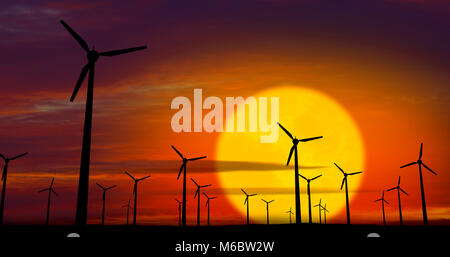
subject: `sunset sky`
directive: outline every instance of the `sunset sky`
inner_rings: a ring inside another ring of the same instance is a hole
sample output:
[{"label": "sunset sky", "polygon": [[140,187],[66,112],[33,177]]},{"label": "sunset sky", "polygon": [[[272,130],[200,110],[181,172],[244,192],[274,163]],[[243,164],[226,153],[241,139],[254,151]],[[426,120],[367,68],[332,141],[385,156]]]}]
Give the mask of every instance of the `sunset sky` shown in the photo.
[{"label": "sunset sky", "polygon": [[[122,1],[6,1],[0,2],[0,44],[2,51],[0,62],[0,82],[2,105],[0,109],[0,153],[11,157],[29,151],[29,156],[11,162],[9,167],[4,221],[8,224],[41,224],[45,223],[46,193],[36,193],[49,185],[51,178],[55,177],[54,189],[60,194],[52,201],[51,224],[74,224],[87,79],[73,104],[69,100],[81,69],[86,63],[85,53],[59,22],[62,18],[92,46],[101,51],[147,45],[147,50],[109,58],[104,56],[97,62],[95,84],[88,223],[97,225],[101,217],[101,190],[94,184],[119,185],[107,194],[106,224],[124,224],[126,209],[121,207],[131,198],[132,182],[123,172],[127,171],[139,178],[151,174],[151,179],[139,182],[138,223],[148,225],[178,225],[178,209],[174,198],[181,199],[181,180],[176,180],[181,161],[169,145],[174,145],[189,157],[207,155],[208,159],[188,166],[188,174],[203,184],[213,184],[205,193],[218,196],[211,204],[214,224],[243,224],[245,220],[244,205],[239,210],[229,201],[217,173],[217,142],[222,133],[174,133],[171,128],[171,119],[175,112],[169,107],[173,98],[183,96],[193,99],[194,88],[202,88],[204,96],[230,97],[255,95],[260,91],[288,84],[314,90],[328,96],[342,106],[353,119],[362,137],[365,162],[361,183],[351,202],[352,223],[381,224],[381,206],[373,201],[379,198],[382,190],[396,186],[398,176],[402,176],[402,186],[410,195],[401,198],[405,224],[420,224],[422,217],[418,171],[417,167],[399,168],[403,164],[417,160],[421,141],[424,145],[423,161],[439,175],[423,170],[429,225],[450,225],[450,163],[449,159],[450,119],[450,1],[395,0],[387,1],[317,1],[265,0],[135,1],[126,4]],[[392,206],[386,208],[387,223],[398,224],[397,193],[389,192],[384,197]],[[188,182],[188,224],[194,224],[196,212],[193,183]],[[327,223],[345,223],[345,209],[331,210]],[[246,163],[225,163],[225,172],[231,173]],[[275,221],[282,223],[290,222],[285,213],[273,213]],[[249,168],[263,171],[272,167],[262,165]],[[285,158],[273,170],[284,169]],[[202,198],[202,223],[206,214]],[[251,208],[266,208],[261,202]],[[336,193],[342,181],[336,180]],[[302,180],[302,194],[307,186]]]}]

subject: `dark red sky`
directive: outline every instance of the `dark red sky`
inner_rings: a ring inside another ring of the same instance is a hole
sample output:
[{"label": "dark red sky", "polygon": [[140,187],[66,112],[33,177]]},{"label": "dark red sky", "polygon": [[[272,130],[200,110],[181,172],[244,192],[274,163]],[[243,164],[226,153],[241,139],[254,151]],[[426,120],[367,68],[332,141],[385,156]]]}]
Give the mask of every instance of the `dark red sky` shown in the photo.
[{"label": "dark red sky", "polygon": [[[1,1],[0,6],[0,44],[2,51],[0,62],[0,82],[2,101],[0,112],[0,152],[10,156],[28,151],[30,155],[11,164],[8,182],[5,221],[12,224],[37,223],[44,219],[45,196],[34,193],[56,176],[55,187],[61,196],[54,200],[54,222],[60,224],[73,222],[83,117],[85,86],[74,104],[68,101],[80,70],[86,61],[82,50],[58,22],[63,18],[93,46],[102,51],[147,44],[149,49],[139,53],[99,60],[96,70],[95,106],[89,217],[93,223],[98,221],[101,195],[94,186],[93,181],[119,185],[119,189],[111,193],[110,222],[123,222],[123,211],[120,206],[126,203],[131,185],[123,170],[141,175],[152,174],[152,179],[141,186],[141,220],[148,224],[175,224],[177,215],[174,197],[179,197],[179,184],[175,179],[177,166],[176,157],[169,147],[175,140],[184,151],[195,155],[205,153],[213,159],[215,148],[214,142],[218,135],[204,133],[191,135],[175,134],[170,130],[170,102],[173,97],[192,94],[193,87],[203,87],[205,94],[218,96],[239,95],[247,96],[258,90],[285,83],[307,84],[334,97],[349,111],[361,128],[367,148],[368,177],[363,185],[365,193],[354,198],[355,222],[379,223],[378,206],[366,203],[377,198],[387,173],[393,177],[387,184],[391,184],[399,174],[398,165],[415,157],[419,142],[424,141],[428,160],[439,173],[439,177],[426,176],[429,191],[430,218],[435,224],[448,223],[450,216],[448,161],[449,120],[450,56],[450,5],[449,1],[247,1],[135,1],[125,4],[121,1]],[[240,223],[239,215],[222,196],[216,203],[222,207],[217,223]],[[411,224],[420,219],[418,197],[404,201]],[[219,184],[214,174],[199,173],[203,181]],[[417,195],[417,178],[413,177],[404,183]],[[389,212],[391,222],[397,221],[395,208]],[[344,216],[338,213],[333,220],[340,223]],[[221,194],[220,187],[210,193]],[[163,160],[153,164],[151,160]]]}]

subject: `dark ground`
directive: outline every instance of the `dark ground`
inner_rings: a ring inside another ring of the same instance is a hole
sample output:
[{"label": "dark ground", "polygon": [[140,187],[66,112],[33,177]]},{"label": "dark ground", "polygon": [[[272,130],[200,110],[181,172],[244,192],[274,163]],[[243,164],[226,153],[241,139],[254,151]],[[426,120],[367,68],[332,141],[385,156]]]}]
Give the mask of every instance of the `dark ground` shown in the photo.
[{"label": "dark ground", "polygon": [[[145,251],[145,256],[286,256],[291,253],[300,253],[302,249],[308,249],[322,253],[332,253],[344,250],[342,249],[360,251],[364,255],[373,253],[382,249],[404,253],[404,249],[411,250],[430,247],[430,250],[447,249],[450,243],[450,226],[432,226],[428,227],[416,226],[408,226],[400,227],[396,226],[352,225],[351,226],[334,224],[323,225],[315,224],[303,224],[301,225],[269,225],[199,227],[189,227],[182,229],[178,227],[160,226],[103,226],[91,225],[82,229],[70,226],[8,226],[0,227],[0,247],[7,247],[19,242],[23,245],[38,245],[37,252],[40,247],[53,249],[53,246],[61,247],[70,252],[85,249],[102,252],[115,252],[125,251],[129,253]],[[273,251],[238,251],[238,242],[274,242]],[[175,247],[183,242],[188,243],[211,244],[206,255],[199,252],[176,252]],[[220,242],[230,245],[229,251],[220,251]],[[80,238],[66,238],[68,234],[74,232],[80,234]],[[367,238],[368,233],[378,233],[381,238]],[[231,242],[235,242],[236,249],[232,252]],[[300,256],[296,254],[291,256]]]}]

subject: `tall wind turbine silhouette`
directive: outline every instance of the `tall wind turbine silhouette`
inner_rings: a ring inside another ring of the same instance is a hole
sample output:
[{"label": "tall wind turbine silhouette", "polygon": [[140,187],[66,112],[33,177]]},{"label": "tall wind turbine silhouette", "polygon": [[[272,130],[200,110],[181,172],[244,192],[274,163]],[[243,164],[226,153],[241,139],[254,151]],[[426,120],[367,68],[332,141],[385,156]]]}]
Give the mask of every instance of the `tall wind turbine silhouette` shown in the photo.
[{"label": "tall wind turbine silhouette", "polygon": [[128,176],[134,180],[134,184],[133,191],[134,199],[133,216],[133,225],[136,225],[136,221],[137,205],[137,190],[138,182],[146,179],[150,177],[151,176],[146,176],[142,178],[138,179],[134,178],[132,175],[125,171],[125,172]]},{"label": "tall wind turbine silhouette", "polygon": [[350,175],[354,175],[362,173],[362,171],[360,172],[347,173],[342,170],[336,163],[334,163],[337,168],[341,171],[344,176],[340,189],[342,190],[342,188],[345,182],[346,203],[347,220],[347,224],[350,224],[350,214],[349,205],[348,190],[348,186],[347,177]]},{"label": "tall wind turbine silhouette", "polygon": [[397,186],[389,189],[387,191],[397,190],[398,198],[399,215],[400,221],[400,226],[404,225],[403,224],[402,214],[401,207],[401,201],[400,192],[404,193],[404,194],[408,195],[400,186],[400,175],[399,177]]},{"label": "tall wind turbine silhouette", "polygon": [[177,202],[178,202],[178,212],[179,216],[178,214],[179,218],[178,216],[179,220],[179,226],[181,226],[181,215],[182,205],[182,201],[179,201],[179,200],[175,198],[174,200]]},{"label": "tall wind turbine silhouette", "polygon": [[326,221],[326,213],[328,212],[329,214],[329,212],[326,207],[326,203],[322,208],[322,209],[324,212],[324,224],[328,223]]},{"label": "tall wind turbine silhouette", "polygon": [[319,204],[315,205],[314,206],[314,207],[318,207],[319,211],[319,224],[321,224],[321,215],[322,217],[321,212],[323,208],[323,206],[321,204],[321,200],[320,198]]},{"label": "tall wind turbine silhouette", "polygon": [[[201,188],[210,187],[211,185],[212,184],[204,185],[199,185],[196,181],[191,178],[192,182],[197,186],[197,189],[194,196],[194,200],[196,197],[198,200],[197,217],[197,226],[200,226],[200,203],[201,191],[200,193]],[[198,199],[197,197],[198,195]]]},{"label": "tall wind turbine silhouette", "polygon": [[51,183],[49,187],[38,191],[40,194],[40,192],[49,191],[48,194],[47,212],[46,213],[46,221],[45,225],[48,225],[49,223],[50,206],[51,202],[51,197],[52,193],[58,196],[58,195],[53,188],[54,179],[53,177]]},{"label": "tall wind turbine silhouette", "polygon": [[322,176],[323,175],[319,175],[311,179],[309,179],[305,177],[300,174],[298,175],[303,178],[303,179],[307,181],[307,192],[308,196],[309,210],[309,222],[311,225],[312,221],[311,204],[311,199],[310,186],[310,182]]},{"label": "tall wind turbine silhouette", "polygon": [[292,211],[292,207],[290,207],[289,211],[285,212],[288,213],[289,213],[289,217],[290,223],[288,224],[292,224],[292,220],[291,217],[293,213]]},{"label": "tall wind turbine silhouette", "polygon": [[423,143],[421,143],[420,151],[418,160],[416,162],[412,162],[402,166],[399,168],[402,168],[416,164],[418,165],[419,169],[419,174],[421,191],[422,207],[423,212],[423,216],[424,226],[428,226],[427,212],[426,210],[425,195],[423,183],[422,170],[422,166],[426,168],[428,170],[435,175],[438,175],[433,170],[423,163],[422,159],[423,147]]},{"label": "tall wind turbine silhouette", "polygon": [[382,205],[383,222],[383,225],[386,226],[385,214],[384,203],[388,203],[386,204],[390,205],[384,198],[384,189],[382,192],[382,197],[379,199],[375,200],[375,202],[381,201]]},{"label": "tall wind turbine silhouette", "polygon": [[87,93],[85,115],[81,159],[78,192],[76,215],[76,225],[81,226],[86,225],[87,214],[88,196],[89,173],[90,163],[91,134],[92,124],[93,100],[94,78],[95,65],[100,56],[107,56],[109,57],[145,49],[148,47],[143,46],[103,52],[96,51],[94,47],[91,50],[85,40],[70,27],[65,21],[61,20],[60,22],[65,28],[87,53],[86,55],[88,62],[82,69],[71,97],[69,101],[73,102],[88,72],[89,72]]},{"label": "tall wind turbine silhouette", "polygon": [[205,156],[193,158],[185,158],[172,144],[171,146],[176,153],[180,156],[183,161],[178,174],[177,179],[178,180],[182,172],[183,172],[183,196],[182,203],[183,201],[182,208],[182,227],[185,227],[186,225],[186,170],[187,162],[189,161],[193,161],[205,158],[207,157]]},{"label": "tall wind turbine silhouette", "polygon": [[131,199],[129,199],[127,204],[122,206],[122,207],[126,207],[127,208],[126,225],[129,225],[129,213],[130,207],[132,210],[132,207],[130,203],[131,201]]},{"label": "tall wind turbine silhouette", "polygon": [[96,183],[98,187],[99,187],[103,190],[102,199],[102,219],[101,224],[104,225],[105,209],[106,192],[106,191],[116,187],[116,185],[114,185],[110,187],[104,188],[106,187],[104,187],[98,183]]},{"label": "tall wind turbine silhouette", "polygon": [[1,157],[4,161],[4,165],[1,180],[3,181],[2,192],[0,207],[0,225],[4,224],[3,223],[4,205],[5,200],[6,186],[7,174],[9,163],[10,161],[15,160],[28,154],[27,152],[13,157],[11,158],[5,157],[4,155],[0,154],[0,159]]},{"label": "tall wind turbine silhouette", "polygon": [[269,225],[269,204],[273,202],[275,200],[267,201],[263,199],[261,199],[262,201],[266,203],[266,211],[267,221],[267,225]]},{"label": "tall wind turbine silhouette", "polygon": [[218,198],[216,197],[210,197],[205,193],[203,193],[207,199],[206,204],[206,205],[208,209],[208,214],[207,225],[210,226],[210,200]]},{"label": "tall wind turbine silhouette", "polygon": [[247,225],[249,225],[249,197],[255,196],[258,194],[250,194],[250,195],[246,193],[242,188],[241,190],[246,196],[244,203],[244,205],[247,205]]},{"label": "tall wind turbine silhouette", "polygon": [[299,224],[301,223],[301,216],[300,195],[299,181],[298,162],[298,153],[297,146],[299,142],[307,142],[309,141],[318,139],[323,138],[322,136],[314,137],[310,138],[298,139],[295,137],[293,137],[291,133],[278,122],[278,124],[280,127],[292,140],[293,145],[290,150],[289,156],[287,162],[287,166],[288,166],[293,153],[294,151],[295,153],[295,175],[294,173],[295,179],[295,198],[296,216],[295,214],[296,219],[296,223]]}]

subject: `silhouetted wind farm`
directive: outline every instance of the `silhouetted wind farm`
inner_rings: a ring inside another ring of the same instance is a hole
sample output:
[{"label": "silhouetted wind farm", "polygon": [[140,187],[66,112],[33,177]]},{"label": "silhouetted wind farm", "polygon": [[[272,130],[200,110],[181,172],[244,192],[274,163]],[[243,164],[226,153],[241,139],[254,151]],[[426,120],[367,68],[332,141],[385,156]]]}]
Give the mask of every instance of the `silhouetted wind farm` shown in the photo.
[{"label": "silhouetted wind farm", "polygon": [[404,194],[408,195],[400,186],[400,175],[399,177],[397,186],[389,189],[387,191],[397,190],[398,198],[399,217],[400,221],[400,226],[404,225],[403,224],[403,221],[401,207],[401,199],[400,192],[404,193]]},{"label": "silhouetted wind farm", "polygon": [[136,225],[136,221],[137,207],[137,200],[138,186],[138,182],[139,182],[146,179],[150,177],[151,176],[146,176],[139,179],[137,179],[127,172],[125,172],[129,177],[133,179],[134,183],[133,190],[134,199],[133,216],[133,225]]},{"label": "silhouetted wind farm", "polygon": [[424,164],[422,160],[423,148],[423,143],[421,143],[420,151],[418,160],[416,162],[412,162],[402,166],[399,168],[404,168],[413,165],[418,164],[420,182],[421,194],[422,204],[423,218],[424,226],[427,226],[428,224],[427,212],[426,208],[425,195],[423,182],[422,171],[422,166],[426,168],[428,170],[435,175],[438,175],[426,165]]},{"label": "silhouetted wind farm", "polygon": [[322,136],[314,137],[310,138],[298,139],[295,137],[293,137],[291,133],[279,123],[278,124],[283,131],[292,139],[292,144],[286,166],[287,165],[288,166],[293,153],[294,152],[296,153],[294,154],[295,164],[294,177],[295,181],[295,208],[296,210],[295,215],[296,219],[296,223],[299,224],[301,223],[301,217],[300,196],[299,178],[298,165],[299,167],[298,160],[298,151],[297,146],[299,142],[306,142],[322,138]]},{"label": "silhouetted wind farm", "polygon": [[242,188],[241,191],[245,194],[246,198],[245,197],[244,205],[247,205],[247,215],[246,224],[248,225],[250,224],[249,219],[249,197],[255,196],[258,194],[247,194]]},{"label": "silhouetted wind farm", "polygon": [[111,186],[106,188],[104,187],[98,183],[96,183],[97,186],[101,188],[103,192],[102,193],[102,213],[101,224],[104,225],[105,214],[105,210],[106,194],[107,190],[109,190],[116,187],[116,185]]},{"label": "silhouetted wind farm", "polygon": [[3,181],[2,189],[2,193],[0,207],[0,225],[4,224],[3,223],[4,207],[5,200],[6,188],[7,175],[9,163],[10,161],[15,160],[24,156],[28,154],[29,153],[24,153],[19,155],[18,155],[11,158],[5,157],[4,155],[0,154],[0,159],[1,157],[4,161],[4,166],[3,168],[1,180]]},{"label": "silhouetted wind farm", "polygon": [[53,177],[51,183],[49,187],[38,191],[39,193],[43,192],[48,191],[48,199],[47,206],[46,217],[46,221],[45,225],[48,225],[49,223],[50,208],[51,200],[51,195],[54,194],[57,196],[59,196],[58,195],[54,189],[53,190],[54,179]]},{"label": "silhouetted wind farm", "polygon": [[344,176],[340,189],[342,190],[344,183],[345,185],[346,203],[347,220],[347,224],[350,224],[350,209],[349,205],[348,188],[348,181],[347,177],[350,175],[354,175],[362,173],[363,172],[359,172],[347,173],[343,171],[336,163],[334,163],[337,168],[341,171]]},{"label": "silhouetted wind farm", "polygon": [[94,78],[95,66],[96,63],[101,56],[105,56],[110,57],[145,49],[148,47],[144,46],[101,52],[96,51],[94,46],[91,50],[85,40],[68,25],[65,21],[61,20],[61,23],[65,28],[85,51],[88,62],[82,69],[71,97],[69,101],[73,102],[88,72],[89,72],[87,93],[85,114],[82,149],[80,170],[78,192],[76,215],[76,225],[81,226],[86,225],[88,200],[89,171],[90,163],[91,137],[92,123],[93,101]]},{"label": "silhouetted wind farm", "polygon": [[376,202],[381,201],[382,207],[382,213],[383,221],[383,225],[386,226],[385,212],[384,203],[389,204],[387,205],[391,205],[384,199],[384,189],[382,192],[382,197],[374,201]]},{"label": "silhouetted wind farm", "polygon": [[300,174],[299,174],[303,179],[307,181],[307,191],[308,197],[309,213],[309,222],[311,225],[312,221],[312,217],[311,204],[311,197],[310,186],[310,182],[322,176],[323,175],[319,175],[311,179],[309,179],[305,177]]}]

